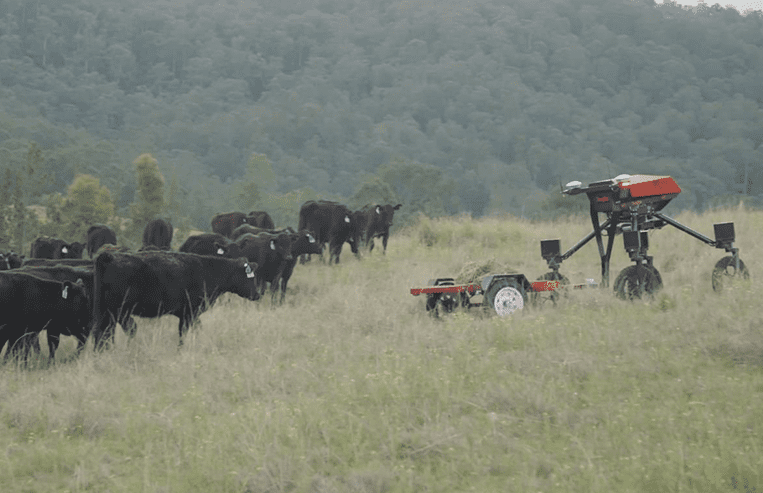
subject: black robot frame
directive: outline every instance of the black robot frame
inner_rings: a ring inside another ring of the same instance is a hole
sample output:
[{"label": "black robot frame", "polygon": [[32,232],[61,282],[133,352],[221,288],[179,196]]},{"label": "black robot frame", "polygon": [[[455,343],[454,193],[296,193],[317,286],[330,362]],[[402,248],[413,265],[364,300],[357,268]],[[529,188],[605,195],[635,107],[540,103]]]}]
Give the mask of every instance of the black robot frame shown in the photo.
[{"label": "black robot frame", "polygon": [[[559,271],[561,264],[593,239],[596,239],[601,262],[602,287],[609,287],[610,263],[615,237],[622,232],[625,250],[634,264],[622,270],[615,280],[613,288],[618,296],[625,299],[639,298],[646,293],[653,293],[662,287],[661,275],[653,265],[653,257],[647,254],[649,246],[648,231],[670,225],[710,246],[724,250],[731,254],[717,261],[712,273],[712,286],[715,291],[721,291],[725,280],[736,277],[749,278],[749,272],[739,256],[739,249],[734,246],[735,237],[734,222],[714,224],[715,239],[711,239],[668,216],[660,211],[681,191],[669,177],[653,177],[667,179],[676,187],[663,194],[633,196],[630,189],[619,184],[624,180],[613,179],[592,183],[583,189],[577,181],[569,184],[563,193],[570,195],[586,193],[590,203],[590,214],[593,230],[565,252],[561,253],[561,244],[559,239],[541,240],[541,254],[551,270],[541,278],[547,280],[557,280],[564,284],[570,282]],[[606,220],[602,223],[599,216],[606,213]],[[606,247],[603,239],[606,235]]]}]

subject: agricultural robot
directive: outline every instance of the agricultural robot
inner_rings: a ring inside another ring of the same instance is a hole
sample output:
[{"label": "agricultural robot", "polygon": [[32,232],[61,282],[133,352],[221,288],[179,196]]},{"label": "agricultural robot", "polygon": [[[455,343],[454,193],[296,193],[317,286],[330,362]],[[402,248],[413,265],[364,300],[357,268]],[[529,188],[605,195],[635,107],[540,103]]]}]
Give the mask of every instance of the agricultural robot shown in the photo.
[{"label": "agricultural robot", "polygon": [[[411,289],[412,295],[427,294],[426,309],[434,313],[453,311],[457,306],[472,307],[471,297],[479,294],[483,295],[482,305],[492,309],[501,316],[510,314],[523,308],[530,295],[534,297],[543,292],[551,292],[553,300],[564,289],[598,286],[590,278],[586,284],[570,285],[569,281],[559,270],[562,263],[595,237],[601,261],[602,287],[609,287],[609,265],[615,238],[619,234],[623,235],[625,249],[634,264],[622,270],[615,279],[613,288],[617,296],[624,299],[635,299],[655,292],[662,287],[661,275],[653,264],[653,257],[647,254],[649,244],[648,231],[670,225],[709,245],[730,253],[715,264],[711,277],[713,290],[720,291],[725,281],[735,278],[749,279],[749,272],[739,256],[739,249],[734,247],[735,235],[733,222],[714,224],[714,240],[682,224],[660,211],[682,191],[671,176],[640,175],[622,175],[612,179],[591,183],[585,188],[579,180],[568,183],[561,192],[569,195],[576,195],[584,193],[588,196],[593,230],[562,255],[560,239],[541,240],[541,255],[551,270],[532,283],[523,274],[500,274],[486,276],[478,283],[456,285],[452,277],[431,280],[428,287]],[[602,213],[606,216],[605,222],[600,221]],[[607,239],[606,249],[603,239],[605,235]]]}]

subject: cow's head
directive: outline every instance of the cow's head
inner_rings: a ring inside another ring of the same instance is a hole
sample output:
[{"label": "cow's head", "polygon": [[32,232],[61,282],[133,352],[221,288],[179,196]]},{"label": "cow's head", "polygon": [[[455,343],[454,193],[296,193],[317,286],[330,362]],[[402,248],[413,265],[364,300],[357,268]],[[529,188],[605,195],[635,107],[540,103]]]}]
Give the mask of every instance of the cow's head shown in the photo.
[{"label": "cow's head", "polygon": [[259,264],[250,261],[245,257],[241,257],[235,260],[236,265],[235,270],[235,274],[231,277],[234,283],[233,291],[237,294],[253,301],[259,300],[260,296],[256,281],[255,272]]},{"label": "cow's head", "polygon": [[79,329],[83,328],[89,325],[91,317],[91,312],[88,292],[84,285],[83,279],[79,279],[74,283],[68,280],[62,282],[61,297],[62,301],[67,308],[67,312],[71,313],[74,319],[72,325]]},{"label": "cow's head", "polygon": [[292,255],[315,254],[322,254],[322,245],[318,243],[312,233],[307,230],[302,230],[298,233],[294,232],[290,233],[292,237],[292,250],[291,248]]},{"label": "cow's head", "polygon": [[382,226],[387,231],[393,224],[394,212],[402,207],[402,204],[398,204],[394,206],[390,204],[383,205],[377,204],[374,208],[373,212],[376,216],[377,221],[376,222]]},{"label": "cow's head", "polygon": [[281,256],[286,260],[292,260],[292,235],[286,231],[270,238],[269,244],[269,248]]},{"label": "cow's head", "polygon": [[69,245],[69,252],[67,258],[81,259],[86,246],[82,243],[75,241]]},{"label": "cow's head", "polygon": [[213,246],[216,255],[231,258],[237,258],[242,256],[241,249],[238,244],[233,242],[225,243],[216,241]]}]

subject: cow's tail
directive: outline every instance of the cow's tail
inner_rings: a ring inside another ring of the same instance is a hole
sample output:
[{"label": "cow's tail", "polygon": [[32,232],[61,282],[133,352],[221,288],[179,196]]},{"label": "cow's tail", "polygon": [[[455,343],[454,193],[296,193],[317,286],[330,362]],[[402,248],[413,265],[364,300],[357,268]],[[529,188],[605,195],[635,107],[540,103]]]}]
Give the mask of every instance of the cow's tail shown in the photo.
[{"label": "cow's tail", "polygon": [[106,306],[102,283],[103,275],[106,267],[114,261],[114,255],[110,252],[106,251],[97,255],[94,264],[94,272],[93,291],[92,295],[93,303],[92,326],[91,330],[94,340],[94,348],[99,349],[104,340],[103,328],[110,324],[104,319],[109,315],[105,312]]}]

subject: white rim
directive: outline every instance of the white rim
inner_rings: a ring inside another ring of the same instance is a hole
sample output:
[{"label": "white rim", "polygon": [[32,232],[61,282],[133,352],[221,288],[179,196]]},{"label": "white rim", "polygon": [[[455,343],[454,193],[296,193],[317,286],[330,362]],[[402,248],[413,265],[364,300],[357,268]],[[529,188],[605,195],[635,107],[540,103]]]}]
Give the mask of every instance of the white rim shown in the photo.
[{"label": "white rim", "polygon": [[497,292],[494,301],[494,309],[499,316],[503,316],[510,315],[519,310],[523,309],[524,305],[524,301],[520,292],[515,287],[504,287]]}]

